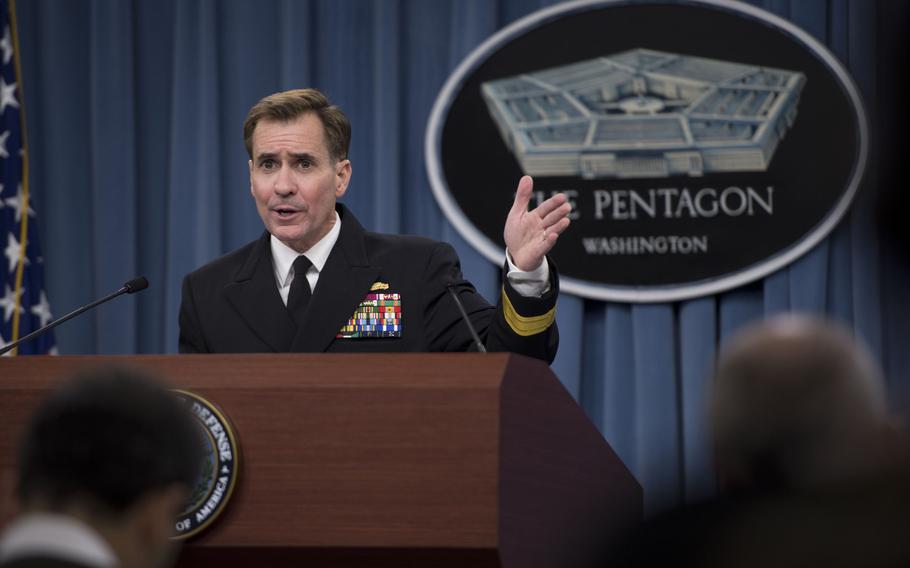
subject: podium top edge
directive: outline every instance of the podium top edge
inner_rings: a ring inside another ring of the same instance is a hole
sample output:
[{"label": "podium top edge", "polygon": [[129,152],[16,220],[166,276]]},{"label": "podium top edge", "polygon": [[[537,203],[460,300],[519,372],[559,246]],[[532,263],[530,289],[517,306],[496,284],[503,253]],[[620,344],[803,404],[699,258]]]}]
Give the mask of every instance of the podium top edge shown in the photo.
[{"label": "podium top edge", "polygon": [[[137,369],[158,376],[168,382],[188,388],[296,387],[321,385],[342,387],[363,385],[412,386],[446,386],[479,387],[500,385],[511,360],[526,357],[508,353],[488,353],[320,354],[236,354],[24,356],[0,358],[0,389],[50,387],[77,373],[99,368],[120,367]],[[534,361],[546,369],[546,363]]]}]

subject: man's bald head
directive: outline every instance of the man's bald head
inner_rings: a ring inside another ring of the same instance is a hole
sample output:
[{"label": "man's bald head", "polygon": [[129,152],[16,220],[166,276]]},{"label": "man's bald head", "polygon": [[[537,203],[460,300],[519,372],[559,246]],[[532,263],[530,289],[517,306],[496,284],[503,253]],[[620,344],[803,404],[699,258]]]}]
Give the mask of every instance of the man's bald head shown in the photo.
[{"label": "man's bald head", "polygon": [[802,486],[844,479],[858,472],[870,443],[886,422],[883,386],[880,373],[867,351],[858,344],[846,330],[829,322],[793,315],[772,319],[747,329],[736,337],[722,350],[716,373],[711,409],[717,458],[722,473],[732,484]]}]

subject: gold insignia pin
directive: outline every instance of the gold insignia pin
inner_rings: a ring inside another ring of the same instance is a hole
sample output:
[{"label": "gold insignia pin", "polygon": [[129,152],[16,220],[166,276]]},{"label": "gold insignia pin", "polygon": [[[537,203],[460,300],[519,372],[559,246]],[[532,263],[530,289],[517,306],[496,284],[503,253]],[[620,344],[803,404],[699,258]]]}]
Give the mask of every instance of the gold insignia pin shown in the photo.
[{"label": "gold insignia pin", "polygon": [[389,283],[379,282],[378,281],[373,283],[370,289],[371,293],[372,291],[383,290],[387,290],[389,287]]}]

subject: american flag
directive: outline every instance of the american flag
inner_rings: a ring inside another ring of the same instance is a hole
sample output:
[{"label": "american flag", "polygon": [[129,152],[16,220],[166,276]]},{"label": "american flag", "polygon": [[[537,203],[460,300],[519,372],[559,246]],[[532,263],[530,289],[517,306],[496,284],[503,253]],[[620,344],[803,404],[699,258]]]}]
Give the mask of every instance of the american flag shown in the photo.
[{"label": "american flag", "polygon": [[[35,213],[30,203],[23,103],[19,69],[18,47],[15,24],[15,6],[13,0],[0,0],[0,59],[0,169],[0,250],[4,251],[0,259],[0,346],[5,345],[48,323],[52,317],[44,286],[43,258],[39,250]],[[51,332],[21,346],[8,354],[43,354],[56,352],[55,341]]]}]

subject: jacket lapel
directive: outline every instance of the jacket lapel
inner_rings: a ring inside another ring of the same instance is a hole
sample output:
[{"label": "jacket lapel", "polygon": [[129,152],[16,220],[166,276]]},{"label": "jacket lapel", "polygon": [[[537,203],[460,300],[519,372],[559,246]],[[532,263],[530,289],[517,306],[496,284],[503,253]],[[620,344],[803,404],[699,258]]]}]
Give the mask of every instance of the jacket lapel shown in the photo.
[{"label": "jacket lapel", "polygon": [[234,282],[227,284],[224,289],[227,298],[256,335],[276,352],[287,352],[297,330],[281,299],[276,282],[271,258],[270,235],[266,231],[251,252],[245,263],[236,274]]},{"label": "jacket lapel", "polygon": [[290,346],[291,352],[321,352],[326,350],[341,328],[353,314],[356,308],[368,292],[379,273],[381,267],[370,266],[364,243],[364,230],[354,216],[340,203],[337,207],[342,220],[341,233],[321,273],[301,325]]}]

